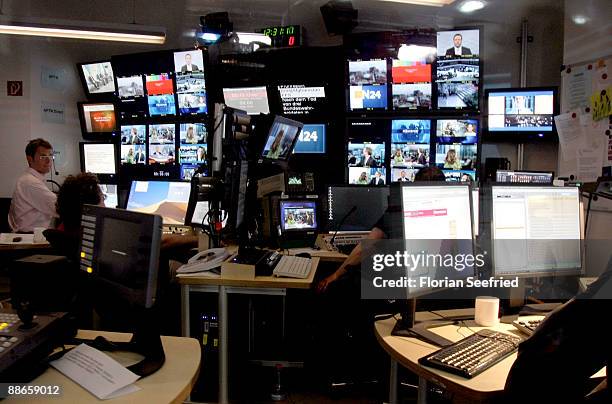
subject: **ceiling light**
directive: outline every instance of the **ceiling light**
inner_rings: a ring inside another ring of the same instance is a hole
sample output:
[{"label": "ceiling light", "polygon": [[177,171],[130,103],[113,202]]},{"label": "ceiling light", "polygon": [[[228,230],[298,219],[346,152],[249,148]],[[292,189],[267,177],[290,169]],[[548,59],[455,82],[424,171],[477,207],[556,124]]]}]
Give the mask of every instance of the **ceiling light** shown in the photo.
[{"label": "ceiling light", "polygon": [[481,9],[485,7],[485,2],[480,0],[470,0],[463,2],[459,7],[459,11],[463,12],[464,13],[470,13]]},{"label": "ceiling light", "polygon": [[429,6],[438,7],[442,7],[446,5],[452,4],[455,0],[380,0],[383,1],[400,3],[411,4]]},{"label": "ceiling light", "polygon": [[0,34],[78,39],[123,42],[154,44],[163,44],[165,40],[165,29],[161,27],[153,27],[136,24],[122,24],[95,22],[57,20],[27,19],[7,18],[9,19],[0,19]]},{"label": "ceiling light", "polygon": [[574,15],[572,18],[573,22],[579,25],[581,25],[585,24],[589,20],[586,16],[582,15]]}]

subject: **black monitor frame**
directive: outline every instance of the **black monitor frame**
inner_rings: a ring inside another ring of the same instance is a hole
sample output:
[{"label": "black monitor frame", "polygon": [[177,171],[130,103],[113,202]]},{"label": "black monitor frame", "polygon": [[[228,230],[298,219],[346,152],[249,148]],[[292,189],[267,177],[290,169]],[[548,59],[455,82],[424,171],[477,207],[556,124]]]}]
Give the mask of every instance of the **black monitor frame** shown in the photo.
[{"label": "black monitor frame", "polygon": [[[118,119],[117,108],[117,104],[113,101],[95,101],[91,102],[87,101],[77,101],[77,106],[81,128],[82,135],[83,139],[87,140],[96,141],[111,141],[116,138],[120,131]],[[113,106],[113,110],[115,123],[115,127],[114,131],[106,132],[88,132],[86,126],[86,120],[84,108],[87,105],[94,105],[96,104],[109,104]]]},{"label": "black monitor frame", "polygon": [[[159,271],[159,261],[162,227],[162,221],[160,216],[84,204],[82,212],[80,251],[80,268],[86,277],[86,281],[91,290],[95,306],[99,308],[107,308],[107,315],[114,315],[109,310],[118,302],[132,320],[134,332],[131,341],[122,343],[110,342],[103,337],[98,337],[92,341],[82,341],[98,349],[109,351],[122,350],[136,352],[144,356],[143,360],[127,368],[140,376],[148,376],[162,367],[166,359],[161,341],[159,326],[159,316],[156,312],[156,300],[161,289],[159,281],[164,276]],[[110,261],[102,267],[99,260],[109,257],[102,250],[106,241],[104,232],[109,231],[105,225],[108,218],[118,222],[136,224],[140,230],[129,238],[133,243],[132,247],[115,253],[131,258],[135,265],[133,276],[130,283],[125,282],[125,273],[116,273],[126,268],[112,268]],[[129,252],[138,251],[138,257],[129,257]],[[145,268],[143,272],[141,266]]]},{"label": "black monitor frame", "polygon": [[490,94],[505,92],[515,92],[517,93],[535,91],[553,91],[553,117],[559,114],[560,110],[560,104],[559,91],[558,87],[552,86],[550,87],[533,87],[497,88],[493,88],[485,90],[484,101],[485,106],[482,121],[483,125],[481,131],[483,139],[489,142],[510,142],[514,143],[537,142],[557,142],[558,138],[554,118],[553,118],[551,131],[491,131],[489,127],[489,98]]},{"label": "black monitor frame", "polygon": [[[187,185],[188,184],[184,181],[176,179],[165,178],[161,179],[157,178],[155,179],[135,179],[129,182],[129,186],[127,190],[125,201],[125,209],[129,211],[128,208],[128,204],[130,200],[132,193],[133,184],[136,182],[148,182],[153,183],[157,182],[174,183],[179,183]],[[183,219],[183,225],[190,225],[186,221],[189,215],[189,204],[191,200],[191,193],[194,189],[190,186],[190,195],[187,202],[188,206],[185,217]],[[173,223],[172,226],[176,226]],[[131,212],[136,212],[135,210]]]},{"label": "black monitor frame", "polygon": [[86,145],[112,145],[114,149],[115,169],[115,174],[94,173],[98,178],[101,183],[116,184],[118,181],[119,166],[120,156],[118,144],[109,142],[97,141],[99,142],[79,142],[80,160],[81,171],[85,173],[85,149]]}]

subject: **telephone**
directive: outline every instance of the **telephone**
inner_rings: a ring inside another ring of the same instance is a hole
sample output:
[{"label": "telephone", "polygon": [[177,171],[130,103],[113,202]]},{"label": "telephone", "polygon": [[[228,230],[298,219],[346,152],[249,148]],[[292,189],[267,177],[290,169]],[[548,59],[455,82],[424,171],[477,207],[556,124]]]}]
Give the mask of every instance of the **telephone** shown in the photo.
[{"label": "telephone", "polygon": [[177,269],[177,273],[179,274],[209,271],[217,267],[220,267],[222,262],[230,256],[230,253],[224,248],[214,248],[199,252],[188,260],[188,262]]}]

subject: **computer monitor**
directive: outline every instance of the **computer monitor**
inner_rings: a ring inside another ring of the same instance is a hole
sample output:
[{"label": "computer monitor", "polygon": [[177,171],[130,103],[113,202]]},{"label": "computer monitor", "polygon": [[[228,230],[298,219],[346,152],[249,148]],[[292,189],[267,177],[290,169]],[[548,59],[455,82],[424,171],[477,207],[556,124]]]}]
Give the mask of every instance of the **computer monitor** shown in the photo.
[{"label": "computer monitor", "polygon": [[529,277],[563,275],[577,275],[582,273],[580,194],[578,187],[528,186],[513,186],[493,185],[491,189],[492,195],[492,230],[493,272],[494,276]]},{"label": "computer monitor", "polygon": [[115,92],[115,85],[113,69],[110,61],[104,61],[81,63],[77,64],[77,69],[83,85],[84,91],[87,97],[91,99],[96,98],[107,98]]},{"label": "computer monitor", "polygon": [[262,86],[260,87],[228,88],[223,88],[224,99],[227,106],[237,109],[245,111],[250,115],[267,114],[270,112],[266,86]]},{"label": "computer monitor", "polygon": [[350,111],[363,110],[385,110],[387,107],[387,63],[386,59],[371,59],[367,60],[351,60],[347,61],[348,67],[348,79],[349,107]]},{"label": "computer monitor", "polygon": [[480,225],[479,216],[480,212],[479,211],[479,196],[480,198],[479,189],[477,188],[472,188],[472,217],[474,232],[474,236],[478,236],[479,234],[479,223]]},{"label": "computer monitor", "polygon": [[163,223],[167,225],[183,225],[185,221],[191,188],[189,183],[177,181],[132,181],[127,201],[126,209],[130,211],[160,215],[163,219]]},{"label": "computer monitor", "polygon": [[444,169],[446,170],[442,170],[445,176],[447,182],[459,182],[471,184],[475,183],[476,177],[476,170],[448,170]]},{"label": "computer monitor", "polygon": [[526,171],[502,170],[496,170],[496,181],[502,183],[514,183],[533,184],[552,185],[554,178],[554,172]]},{"label": "computer monitor", "polygon": [[280,210],[280,224],[282,232],[314,232],[318,229],[317,218],[316,200],[303,200],[299,201],[293,200],[282,200],[279,202]]},{"label": "computer monitor", "polygon": [[440,119],[437,122],[437,129],[436,133],[437,143],[442,144],[478,144],[478,128],[479,130],[478,120],[474,119],[462,119],[458,120]]},{"label": "computer monitor", "polygon": [[261,157],[266,160],[271,161],[280,161],[285,162],[289,159],[301,130],[304,125],[299,122],[278,116],[275,116],[271,126],[268,132],[267,136]]},{"label": "computer monitor", "polygon": [[373,187],[341,186],[329,186],[327,190],[327,230],[331,233],[335,232],[358,231],[370,231],[387,209],[389,193],[389,186]]},{"label": "computer monitor", "polygon": [[[398,220],[401,224],[405,253],[422,256],[422,261],[413,268],[405,268],[408,277],[416,280],[415,285],[406,287],[405,291],[408,302],[391,335],[419,337],[439,345],[449,345],[449,341],[429,331],[428,327],[444,325],[445,323],[432,323],[424,322],[415,326],[414,318],[415,298],[446,289],[442,287],[428,286],[422,279],[452,281],[465,279],[475,275],[474,259],[469,263],[466,257],[470,255],[474,258],[472,207],[471,188],[468,184],[445,183],[417,183],[399,184],[392,188],[391,203],[396,204],[399,193],[401,208],[401,214]],[[450,268],[445,259],[452,256]]]},{"label": "computer monitor", "polygon": [[102,103],[78,102],[77,105],[83,138],[87,140],[112,140],[117,134],[117,126],[115,110],[115,105],[112,103]]},{"label": "computer monitor", "polygon": [[101,182],[106,183],[116,183],[118,155],[118,149],[116,144],[112,143],[90,142],[79,142],[80,151],[81,171],[96,174]]},{"label": "computer monitor", "polygon": [[[126,348],[144,355],[144,360],[127,368],[143,377],[156,371],[163,365],[165,358],[159,334],[159,321],[152,312],[160,289],[158,282],[162,220],[160,216],[84,204],[81,223],[82,227],[80,250],[80,268],[88,277],[88,284],[91,288],[90,297],[103,320],[104,316],[121,317],[132,326],[134,333],[131,343],[123,344],[122,349]],[[107,342],[106,347],[113,345]],[[97,344],[98,339],[92,343]]]},{"label": "computer monitor", "polygon": [[520,142],[528,140],[553,140],[557,137],[554,122],[554,117],[559,112],[557,91],[557,87],[540,87],[538,88],[521,88],[491,89],[486,91],[485,96],[488,107],[487,139],[492,141],[497,140]]},{"label": "computer monitor", "polygon": [[281,105],[283,115],[303,116],[306,115],[317,115],[324,114],[327,105],[324,85],[289,84],[277,85],[278,93]]}]

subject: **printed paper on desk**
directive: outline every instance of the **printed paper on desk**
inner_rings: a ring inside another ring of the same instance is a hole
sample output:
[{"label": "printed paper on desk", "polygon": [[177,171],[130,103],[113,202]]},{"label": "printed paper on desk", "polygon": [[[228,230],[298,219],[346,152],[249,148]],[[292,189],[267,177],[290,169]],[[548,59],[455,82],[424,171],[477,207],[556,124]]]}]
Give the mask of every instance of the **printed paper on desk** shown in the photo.
[{"label": "printed paper on desk", "polygon": [[131,384],[140,378],[135,374],[102,352],[85,344],[81,344],[67,353],[60,359],[49,364],[100,399],[105,399],[114,398],[140,390],[140,388]]}]

